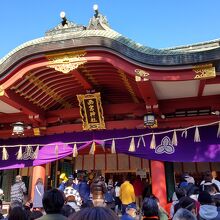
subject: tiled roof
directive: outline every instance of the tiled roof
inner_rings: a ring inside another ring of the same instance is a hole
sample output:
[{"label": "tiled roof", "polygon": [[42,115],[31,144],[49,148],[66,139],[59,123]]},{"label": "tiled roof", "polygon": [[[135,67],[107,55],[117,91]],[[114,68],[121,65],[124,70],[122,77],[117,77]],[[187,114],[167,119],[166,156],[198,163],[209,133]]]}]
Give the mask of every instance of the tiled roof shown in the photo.
[{"label": "tiled roof", "polygon": [[109,29],[111,30],[88,30],[78,31],[70,33],[66,33],[43,37],[32,40],[20,45],[14,49],[5,56],[0,60],[0,65],[12,55],[22,49],[26,48],[30,46],[46,43],[50,42],[54,42],[62,40],[71,39],[83,38],[92,37],[99,37],[108,38],[119,42],[125,45],[126,46],[138,51],[144,53],[151,55],[165,55],[178,54],[182,53],[182,52],[170,50],[162,50],[149,47],[140,44],[135,42],[132,40],[123,36],[117,32],[113,30]]},{"label": "tiled roof", "polygon": [[[84,47],[101,47],[113,50],[131,59],[144,65],[164,66],[187,65],[194,65],[194,63],[198,63],[209,62],[215,60],[220,60],[220,55],[219,40],[196,44],[172,48],[161,49],[157,49],[145,46],[135,42],[132,40],[123,36],[110,28],[105,29],[107,30],[84,30],[52,34],[47,36],[29,41],[17,47],[1,59],[0,60],[0,75],[16,61],[26,56],[30,56],[35,54],[44,53],[51,51],[71,48]],[[72,40],[76,40],[77,44],[71,44]]]}]

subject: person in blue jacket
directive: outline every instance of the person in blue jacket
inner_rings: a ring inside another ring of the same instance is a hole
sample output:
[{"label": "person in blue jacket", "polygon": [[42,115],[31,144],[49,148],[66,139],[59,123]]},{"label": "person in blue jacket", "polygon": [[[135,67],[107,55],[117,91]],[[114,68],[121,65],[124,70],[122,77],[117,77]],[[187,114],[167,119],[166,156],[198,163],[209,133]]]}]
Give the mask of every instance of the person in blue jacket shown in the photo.
[{"label": "person in blue jacket", "polygon": [[83,204],[87,204],[90,199],[90,187],[85,176],[82,176],[80,179],[79,185],[78,190],[79,188],[79,193],[81,197],[82,198]]}]

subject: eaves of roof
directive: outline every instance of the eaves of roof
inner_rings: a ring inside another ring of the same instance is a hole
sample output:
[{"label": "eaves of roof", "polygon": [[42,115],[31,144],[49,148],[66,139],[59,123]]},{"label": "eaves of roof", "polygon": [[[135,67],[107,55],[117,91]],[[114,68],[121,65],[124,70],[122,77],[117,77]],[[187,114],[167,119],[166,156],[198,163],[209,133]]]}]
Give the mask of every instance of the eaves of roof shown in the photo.
[{"label": "eaves of roof", "polygon": [[109,50],[113,50],[120,54],[141,64],[156,66],[172,66],[191,65],[200,63],[216,61],[220,59],[220,49],[219,45],[217,46],[218,41],[209,42],[197,44],[197,48],[201,48],[197,50],[189,50],[190,46],[193,49],[193,45],[189,46],[164,49],[156,49],[144,46],[129,39],[123,36],[117,32],[111,29],[106,30],[85,30],[47,36],[29,41],[17,47],[0,60],[0,74],[2,79],[5,71],[16,62],[26,57],[38,54],[44,54],[48,52],[55,51],[82,48],[96,47],[103,48],[108,48]]}]

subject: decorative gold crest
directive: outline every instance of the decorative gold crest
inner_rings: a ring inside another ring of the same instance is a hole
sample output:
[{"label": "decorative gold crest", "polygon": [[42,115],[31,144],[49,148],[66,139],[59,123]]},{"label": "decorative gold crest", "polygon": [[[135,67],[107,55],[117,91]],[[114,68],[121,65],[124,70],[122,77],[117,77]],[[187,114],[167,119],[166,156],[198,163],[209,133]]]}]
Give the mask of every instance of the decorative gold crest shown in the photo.
[{"label": "decorative gold crest", "polygon": [[79,102],[80,112],[82,119],[83,125],[83,130],[90,130],[101,129],[105,129],[105,124],[104,119],[102,106],[100,93],[95,93],[93,94],[77,95],[78,100]]},{"label": "decorative gold crest", "polygon": [[196,74],[194,78],[195,79],[207,79],[216,77],[216,74],[215,67],[212,66],[212,64],[205,64],[203,65],[197,65],[193,67],[193,70]]},{"label": "decorative gold crest", "polygon": [[137,82],[143,80],[144,81],[148,81],[149,80],[148,77],[150,74],[147,72],[143,70],[139,69],[135,69],[135,73],[136,73],[135,79]]},{"label": "decorative gold crest", "polygon": [[86,58],[83,56],[87,55],[85,51],[78,51],[76,52],[69,52],[65,53],[53,54],[47,55],[47,59],[50,61],[48,66],[47,67],[53,68],[58,71],[66,74],[73,70],[77,69],[77,68],[87,62]]}]

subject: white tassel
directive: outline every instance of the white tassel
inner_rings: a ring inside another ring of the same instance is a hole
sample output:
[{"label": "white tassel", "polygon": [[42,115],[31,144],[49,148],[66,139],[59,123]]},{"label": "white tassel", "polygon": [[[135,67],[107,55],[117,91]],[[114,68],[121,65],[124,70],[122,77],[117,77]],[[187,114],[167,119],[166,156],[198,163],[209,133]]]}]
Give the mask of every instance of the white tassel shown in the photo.
[{"label": "white tassel", "polygon": [[8,160],[9,156],[7,151],[5,146],[4,148],[3,146],[2,155],[2,160]]},{"label": "white tassel", "polygon": [[89,153],[90,154],[94,155],[95,154],[95,150],[96,146],[95,142],[93,142]]},{"label": "white tassel", "polygon": [[181,135],[182,138],[183,136],[186,140],[187,136],[187,130],[184,130]]},{"label": "white tassel", "polygon": [[55,152],[55,154],[58,158],[59,149],[58,145],[55,145],[55,150],[54,148]]},{"label": "white tassel", "polygon": [[111,153],[114,154],[116,153],[115,140],[113,138],[111,148]]},{"label": "white tassel", "polygon": [[143,146],[146,147],[146,144],[143,136],[141,136],[141,139],[143,143]]},{"label": "white tassel", "polygon": [[77,157],[78,155],[78,151],[76,143],[75,142],[73,149],[73,157]]},{"label": "white tassel", "polygon": [[195,132],[194,138],[194,142],[201,142],[199,131],[198,127],[196,127]]},{"label": "white tassel", "polygon": [[172,140],[172,144],[173,146],[177,146],[178,144],[177,135],[176,130],[174,130]]},{"label": "white tassel", "polygon": [[218,125],[217,138],[219,138],[220,136],[220,121]]},{"label": "white tassel", "polygon": [[140,146],[142,140],[142,142],[144,147],[146,147],[145,141],[143,135],[141,135],[138,140],[137,147],[138,149]]},{"label": "white tassel", "polygon": [[150,149],[155,149],[156,145],[155,134],[153,134],[152,137],[150,144]]},{"label": "white tassel", "polygon": [[22,147],[20,145],[19,150],[17,154],[17,160],[22,160],[22,155],[23,157],[22,151]]},{"label": "white tassel", "polygon": [[101,143],[101,146],[104,153],[106,151],[105,147],[105,143],[104,140],[102,145]]},{"label": "white tassel", "polygon": [[137,147],[138,149],[140,147],[141,137],[141,135],[138,140]]},{"label": "white tassel", "polygon": [[38,144],[34,152],[33,159],[37,159],[38,158],[39,150],[39,146]]},{"label": "white tassel", "polygon": [[127,151],[131,152],[135,152],[135,144],[134,137],[132,137],[130,144],[129,150]]}]

